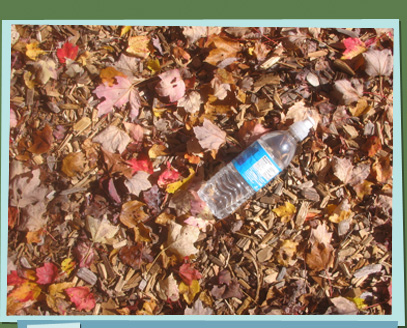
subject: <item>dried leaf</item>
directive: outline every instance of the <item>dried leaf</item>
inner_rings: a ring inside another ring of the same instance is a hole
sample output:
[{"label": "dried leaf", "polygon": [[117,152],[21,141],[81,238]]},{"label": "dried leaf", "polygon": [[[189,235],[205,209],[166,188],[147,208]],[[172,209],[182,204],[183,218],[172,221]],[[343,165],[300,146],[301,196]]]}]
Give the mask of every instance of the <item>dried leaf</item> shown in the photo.
[{"label": "dried leaf", "polygon": [[136,143],[141,143],[143,140],[144,134],[144,130],[142,126],[138,124],[128,123],[130,122],[124,122],[123,124],[126,131],[133,139]]},{"label": "dried leaf", "polygon": [[167,185],[176,181],[180,178],[181,174],[178,171],[171,167],[171,166],[170,162],[167,162],[167,166],[166,170],[163,171],[158,178],[157,183],[157,185],[161,188],[165,188]]},{"label": "dried leaf", "polygon": [[103,148],[112,153],[116,152],[118,150],[120,154],[124,151],[131,140],[129,136],[126,133],[115,126],[111,125],[108,127],[92,139],[93,142],[96,142],[101,144]]},{"label": "dried leaf", "polygon": [[167,185],[166,190],[167,193],[174,193],[183,186],[187,184],[195,175],[195,171],[191,168],[189,168],[189,171],[190,173],[188,177],[179,181],[174,182]]},{"label": "dried leaf", "polygon": [[277,262],[284,266],[288,266],[291,261],[293,260],[295,255],[296,255],[298,243],[290,240],[284,240],[281,245],[277,252]]},{"label": "dried leaf", "polygon": [[192,281],[191,285],[188,285],[183,282],[180,283],[179,288],[179,293],[183,295],[184,300],[189,304],[193,304],[192,303],[195,297],[199,292],[200,290],[200,286],[198,281],[197,280],[193,280],[195,281]]},{"label": "dried leaf", "polygon": [[80,152],[78,153],[71,153],[66,156],[65,157],[62,162],[62,167],[61,169],[63,173],[70,177],[75,177],[78,173],[83,171],[85,163],[85,158],[84,153]]},{"label": "dried leaf", "polygon": [[149,48],[150,38],[147,36],[137,35],[139,36],[130,37],[128,40],[128,47],[126,50],[126,52],[135,56],[143,59],[147,58],[150,52]]},{"label": "dried leaf", "polygon": [[139,116],[139,110],[141,106],[141,100],[140,96],[138,92],[134,87],[130,80],[121,76],[116,76],[117,83],[111,86],[106,82],[98,86],[94,91],[94,92],[99,99],[104,98],[104,101],[97,106],[98,110],[98,117],[102,116],[112,111],[114,107],[121,109],[125,104],[129,104],[130,108],[130,117],[134,119]]},{"label": "dried leaf", "polygon": [[26,56],[31,59],[33,60],[37,60],[38,56],[45,54],[46,52],[38,47],[39,45],[40,44],[36,41],[33,41],[26,45]]},{"label": "dried leaf", "polygon": [[281,218],[282,222],[285,223],[291,220],[291,219],[296,212],[296,207],[292,204],[289,202],[285,202],[285,205],[280,206],[274,209],[273,208],[273,212],[277,214],[277,216]]},{"label": "dried leaf", "polygon": [[34,141],[32,145],[28,150],[29,151],[36,154],[42,154],[48,152],[51,148],[52,144],[54,140],[52,128],[47,124],[46,124],[44,128],[41,130],[36,131],[34,138]]},{"label": "dried leaf", "polygon": [[43,266],[36,269],[37,281],[35,281],[39,284],[50,284],[54,282],[58,275],[58,269],[55,264],[51,263],[47,262],[49,263],[44,263],[44,265]]},{"label": "dried leaf", "polygon": [[184,96],[186,87],[178,69],[174,69],[163,73],[158,76],[162,80],[156,85],[156,90],[159,96],[164,97],[169,97],[169,100],[171,103],[180,100]]},{"label": "dried leaf", "polygon": [[138,171],[134,176],[124,182],[125,185],[131,194],[138,196],[139,196],[140,192],[143,191],[148,190],[152,186],[149,180],[148,179],[150,175],[149,173],[142,171]]},{"label": "dried leaf", "polygon": [[182,258],[193,255],[198,253],[198,249],[195,248],[194,244],[197,240],[199,236],[200,232],[198,228],[190,226],[182,226],[174,222],[170,222],[168,238],[167,239],[168,250],[176,254]]},{"label": "dried leaf", "polygon": [[390,49],[378,50],[370,49],[365,53],[363,55],[366,62],[366,72],[368,75],[373,77],[378,76],[388,76],[392,73],[393,69],[393,58],[392,53]]},{"label": "dried leaf", "polygon": [[210,150],[218,150],[221,145],[226,142],[226,138],[227,134],[209,120],[205,118],[202,127],[194,127],[194,131],[197,138],[202,148]]},{"label": "dried leaf", "polygon": [[341,296],[333,298],[329,300],[334,304],[334,308],[333,309],[329,308],[326,314],[331,314],[331,313],[335,314],[346,315],[355,315],[359,313],[359,311],[355,303]]},{"label": "dried leaf", "polygon": [[145,204],[136,200],[133,201],[130,201],[123,204],[122,209],[120,215],[120,220],[123,224],[129,228],[133,228],[137,226],[139,222],[141,222],[145,220],[150,216],[143,211],[143,207]]},{"label": "dried leaf", "polygon": [[240,47],[240,43],[230,38],[224,37],[218,35],[214,35],[207,40],[206,46],[212,45],[213,49],[209,53],[205,60],[205,62],[215,66],[219,63],[226,59],[231,58],[236,58],[238,53],[241,49]]},{"label": "dried leaf", "polygon": [[346,49],[345,50],[341,59],[345,59],[346,60],[351,59],[364,52],[367,50],[365,43],[358,38],[348,38],[343,41],[343,43]]},{"label": "dried leaf", "polygon": [[171,302],[175,302],[179,300],[179,293],[178,284],[174,277],[172,273],[166,278],[158,283],[158,294],[161,299],[165,301],[170,300]]},{"label": "dried leaf", "polygon": [[210,308],[205,308],[203,305],[202,301],[199,299],[197,299],[192,307],[192,308],[187,307],[185,308],[184,315],[211,315],[213,314],[213,310]]},{"label": "dried leaf", "polygon": [[200,93],[196,91],[193,91],[186,95],[185,95],[180,99],[179,99],[177,104],[179,107],[183,107],[188,112],[192,114],[198,112],[200,109],[202,102],[203,104]]},{"label": "dried leaf", "polygon": [[74,45],[68,42],[65,42],[61,48],[57,49],[57,56],[60,62],[60,63],[65,64],[67,59],[75,60],[77,56],[78,50],[79,49],[78,46],[74,46]]},{"label": "dried leaf", "polygon": [[181,278],[187,285],[191,285],[194,280],[198,280],[201,279],[202,276],[200,272],[193,267],[190,263],[185,263],[180,266],[179,271],[178,273]]},{"label": "dried leaf", "polygon": [[111,88],[114,84],[116,80],[115,81],[115,77],[120,76],[124,78],[126,78],[126,75],[119,71],[115,68],[111,66],[109,67],[107,67],[101,70],[100,75],[101,80],[103,84],[107,84]]},{"label": "dried leaf", "polygon": [[10,205],[15,207],[22,208],[32,204],[38,203],[43,203],[48,192],[49,192],[48,188],[44,187],[41,182],[40,177],[40,169],[36,169],[31,172],[32,177],[21,175],[12,180],[10,184]]},{"label": "dried leaf", "polygon": [[362,97],[363,93],[363,86],[360,82],[355,79],[352,80],[353,84],[348,80],[342,79],[344,80],[337,80],[334,85],[337,90],[342,94],[343,98],[345,104],[350,104],[354,102],[356,102]]},{"label": "dried leaf", "polygon": [[333,263],[333,252],[334,250],[331,244],[325,244],[317,242],[312,245],[310,252],[306,254],[306,262],[309,267],[313,270],[319,271],[324,270],[330,267]]},{"label": "dried leaf", "polygon": [[108,243],[107,239],[113,238],[118,231],[120,226],[115,226],[111,224],[107,218],[105,217],[101,220],[88,215],[86,219],[87,227],[88,231],[90,232],[92,237],[92,241],[98,243]]},{"label": "dried leaf", "polygon": [[131,166],[131,167],[133,174],[139,171],[143,171],[148,173],[151,174],[154,172],[152,163],[149,157],[143,154],[140,154],[137,159],[135,158],[132,159],[126,162]]}]

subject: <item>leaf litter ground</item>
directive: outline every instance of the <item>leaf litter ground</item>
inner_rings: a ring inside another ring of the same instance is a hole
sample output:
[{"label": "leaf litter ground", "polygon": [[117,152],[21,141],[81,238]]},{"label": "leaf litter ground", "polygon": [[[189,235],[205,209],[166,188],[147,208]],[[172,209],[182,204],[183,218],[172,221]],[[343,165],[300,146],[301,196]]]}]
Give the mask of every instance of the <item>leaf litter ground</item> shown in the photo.
[{"label": "leaf litter ground", "polygon": [[[212,27],[42,26],[17,25],[12,28],[10,127],[10,168],[7,314],[12,315],[74,315],[251,314],[391,314],[392,148],[392,61],[393,35],[390,29],[356,29]],[[196,193],[200,186],[262,134],[284,128],[311,115],[317,123],[287,170],[244,204],[236,213],[221,221],[215,220]]]}]

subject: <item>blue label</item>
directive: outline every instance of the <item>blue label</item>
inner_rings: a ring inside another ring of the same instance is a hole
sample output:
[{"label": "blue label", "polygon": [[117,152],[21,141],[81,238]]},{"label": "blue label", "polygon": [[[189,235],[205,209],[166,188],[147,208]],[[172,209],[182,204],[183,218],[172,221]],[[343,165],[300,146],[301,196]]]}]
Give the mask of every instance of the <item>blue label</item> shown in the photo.
[{"label": "blue label", "polygon": [[251,187],[256,191],[260,190],[263,187],[277,175],[282,171],[279,167],[258,141],[257,141],[232,161],[232,162],[236,169]]}]

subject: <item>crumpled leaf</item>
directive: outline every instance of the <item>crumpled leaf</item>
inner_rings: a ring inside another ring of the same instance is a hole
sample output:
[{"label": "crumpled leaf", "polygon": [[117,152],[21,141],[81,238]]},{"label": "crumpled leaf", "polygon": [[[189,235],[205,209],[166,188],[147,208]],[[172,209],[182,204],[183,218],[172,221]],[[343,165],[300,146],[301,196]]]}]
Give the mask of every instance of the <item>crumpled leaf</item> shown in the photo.
[{"label": "crumpled leaf", "polygon": [[27,150],[29,151],[36,154],[42,154],[48,152],[51,148],[52,144],[54,140],[52,128],[47,124],[46,124],[42,130],[37,130],[35,134],[33,143],[31,147]]},{"label": "crumpled leaf", "polygon": [[319,271],[324,270],[333,265],[333,252],[334,250],[331,244],[325,244],[317,242],[312,245],[310,252],[306,254],[306,262],[309,267],[314,270]]},{"label": "crumpled leaf", "polygon": [[202,127],[196,126],[194,129],[195,134],[202,148],[210,150],[218,150],[221,145],[226,142],[226,138],[227,134],[209,120],[205,118]]},{"label": "crumpled leaf", "polygon": [[197,299],[194,303],[192,307],[193,308],[186,307],[184,313],[184,315],[211,315],[213,314],[213,310],[210,308],[208,308],[204,307],[202,301],[199,299]]},{"label": "crumpled leaf", "polygon": [[150,175],[149,173],[143,171],[139,171],[132,177],[127,179],[124,183],[127,188],[131,194],[138,196],[139,196],[141,191],[149,190],[148,189],[152,186],[149,180],[148,179]]},{"label": "crumpled leaf", "polygon": [[108,243],[107,239],[113,238],[118,231],[120,226],[115,226],[111,224],[107,218],[105,217],[101,220],[91,216],[87,216],[86,221],[88,231],[90,232],[92,237],[92,241],[98,243]]},{"label": "crumpled leaf", "polygon": [[363,95],[363,86],[358,80],[354,79],[352,79],[353,84],[349,80],[343,79],[344,80],[339,80],[335,81],[334,85],[337,90],[342,94],[344,102],[347,105],[358,101]]},{"label": "crumpled leaf", "polygon": [[236,58],[239,51],[241,50],[240,43],[230,38],[225,37],[217,35],[213,35],[207,40],[206,46],[212,45],[213,49],[209,53],[205,60],[205,62],[215,66],[219,63],[226,59],[232,58]]},{"label": "crumpled leaf", "polygon": [[63,173],[70,177],[75,177],[78,173],[83,171],[85,163],[85,158],[84,153],[80,152],[78,153],[71,153],[66,156],[65,157],[62,162],[62,167],[61,169]]},{"label": "crumpled leaf", "polygon": [[130,143],[131,139],[126,133],[115,126],[111,125],[108,127],[92,139],[93,142],[96,142],[101,144],[103,148],[112,153],[116,152],[118,150],[120,154],[125,150],[128,144]]},{"label": "crumpled leaf", "polygon": [[179,99],[177,104],[179,107],[183,107],[188,112],[192,114],[198,112],[202,103],[203,103],[201,97],[200,93],[196,91],[193,91],[186,95],[185,95],[180,99]]},{"label": "crumpled leaf", "polygon": [[183,29],[183,33],[186,38],[189,42],[191,44],[192,44],[199,40],[200,38],[208,36],[212,34],[217,34],[221,32],[221,28],[219,27],[196,26],[195,26],[183,26],[182,29]]},{"label": "crumpled leaf", "polygon": [[366,72],[368,75],[373,77],[378,76],[388,76],[392,73],[393,69],[393,57],[392,53],[390,49],[378,50],[370,49],[365,53],[363,54],[366,64]]},{"label": "crumpled leaf", "polygon": [[122,207],[120,215],[120,220],[123,224],[129,228],[133,228],[137,226],[139,222],[141,222],[145,220],[150,216],[144,212],[143,207],[145,204],[139,201],[135,200],[131,201],[130,201],[123,204]]},{"label": "crumpled leaf", "polygon": [[333,232],[328,232],[328,230],[326,224],[321,224],[316,228],[311,230],[311,242],[315,242],[327,245],[329,245],[331,241]]},{"label": "crumpled leaf", "polygon": [[273,212],[276,213],[277,216],[281,218],[282,222],[286,223],[287,222],[291,219],[296,212],[296,207],[292,204],[289,202],[285,202],[285,204],[273,209]]},{"label": "crumpled leaf", "polygon": [[365,43],[358,38],[353,38],[349,37],[344,40],[343,43],[346,49],[345,50],[341,59],[345,59],[346,60],[351,59],[364,52],[367,50]]},{"label": "crumpled leaf", "polygon": [[197,280],[193,280],[195,281],[192,281],[191,285],[188,285],[183,282],[180,283],[179,288],[179,293],[183,295],[184,300],[189,304],[193,304],[192,303],[195,297],[199,292],[200,290],[200,286],[198,281]]},{"label": "crumpled leaf", "polygon": [[163,280],[158,283],[158,294],[161,299],[165,301],[170,300],[171,302],[175,302],[179,300],[179,291],[178,284],[173,275],[173,273],[171,273],[167,278]]},{"label": "crumpled leaf", "polygon": [[147,58],[150,52],[149,47],[150,39],[148,36],[138,35],[139,36],[134,36],[129,38],[128,41],[128,47],[126,50],[126,52],[135,56],[143,59]]},{"label": "crumpled leaf", "polygon": [[39,56],[46,53],[45,51],[38,47],[39,45],[40,44],[36,41],[33,41],[26,45],[26,56],[29,58],[33,60],[37,60],[38,56]]},{"label": "crumpled leaf", "polygon": [[126,54],[122,53],[119,58],[119,60],[114,63],[113,66],[114,67],[119,71],[125,74],[129,79],[134,77],[138,74],[138,70],[140,59],[133,56],[127,56]]},{"label": "crumpled leaf", "polygon": [[78,46],[75,46],[69,42],[65,42],[61,48],[57,49],[57,56],[60,62],[60,63],[65,64],[67,59],[75,60],[76,59],[79,48]]},{"label": "crumpled leaf", "polygon": [[201,279],[202,276],[200,272],[193,267],[190,263],[185,263],[180,266],[179,271],[178,273],[181,278],[187,285],[191,285],[193,281],[193,280],[197,280]]},{"label": "crumpled leaf", "polygon": [[56,265],[52,263],[48,262],[49,263],[44,263],[44,265],[43,266],[36,269],[37,281],[35,281],[39,284],[50,284],[54,282],[58,275],[58,269]]},{"label": "crumpled leaf", "polygon": [[290,240],[284,240],[281,244],[281,245],[277,252],[277,262],[284,266],[288,266],[293,259],[296,254],[297,250],[298,243]]},{"label": "crumpled leaf", "polygon": [[337,296],[339,297],[331,298],[330,301],[335,305],[332,307],[328,308],[327,312],[324,314],[330,314],[351,315],[355,315],[359,313],[359,311],[355,303],[341,296]]},{"label": "crumpled leaf", "polygon": [[130,108],[130,117],[134,119],[138,116],[141,105],[141,100],[140,96],[138,92],[134,87],[130,80],[121,76],[116,76],[117,84],[111,86],[106,82],[98,86],[94,91],[94,92],[99,99],[104,98],[104,101],[97,106],[98,110],[98,117],[102,116],[112,111],[114,107],[119,108],[123,107],[125,104],[129,104]]},{"label": "crumpled leaf", "polygon": [[369,176],[370,172],[370,164],[364,163],[360,163],[356,166],[354,166],[351,160],[347,158],[340,158],[335,156],[333,159],[333,171],[336,176],[345,184],[350,184],[348,185],[354,186],[361,183]]},{"label": "crumpled leaf", "polygon": [[159,96],[164,97],[169,97],[169,102],[176,102],[184,96],[186,87],[178,69],[174,69],[163,73],[158,76],[162,80],[156,85],[156,90]]},{"label": "crumpled leaf", "polygon": [[180,178],[181,174],[178,171],[171,167],[171,166],[170,162],[167,162],[167,166],[166,170],[163,171],[158,178],[157,183],[160,188],[163,188],[167,186],[167,185],[176,181]]},{"label": "crumpled leaf", "polygon": [[50,59],[45,59],[47,60],[40,60],[32,64],[34,66],[35,70],[35,81],[43,85],[44,85],[48,82],[50,78],[56,80],[58,76],[57,77],[56,65],[54,61]]},{"label": "crumpled leaf", "polygon": [[75,304],[76,308],[80,311],[84,310],[87,312],[91,311],[94,307],[95,307],[96,303],[93,293],[92,294],[89,288],[90,287],[82,286],[80,287],[72,287],[65,289],[65,291],[69,297],[71,301]]},{"label": "crumpled leaf", "polygon": [[182,258],[193,255],[198,253],[198,249],[194,245],[198,238],[200,233],[199,229],[195,227],[189,226],[182,226],[179,224],[171,221],[169,227],[169,231],[167,240],[168,250],[176,254]]}]

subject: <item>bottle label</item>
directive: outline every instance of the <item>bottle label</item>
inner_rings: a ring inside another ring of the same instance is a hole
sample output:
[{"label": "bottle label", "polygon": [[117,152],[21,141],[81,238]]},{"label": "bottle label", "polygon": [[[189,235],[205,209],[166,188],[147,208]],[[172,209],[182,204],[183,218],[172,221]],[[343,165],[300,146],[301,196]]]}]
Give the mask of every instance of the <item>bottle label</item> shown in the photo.
[{"label": "bottle label", "polygon": [[236,169],[251,187],[256,191],[260,190],[263,187],[271,180],[282,171],[272,158],[260,144],[258,140],[236,158],[232,162]]}]

